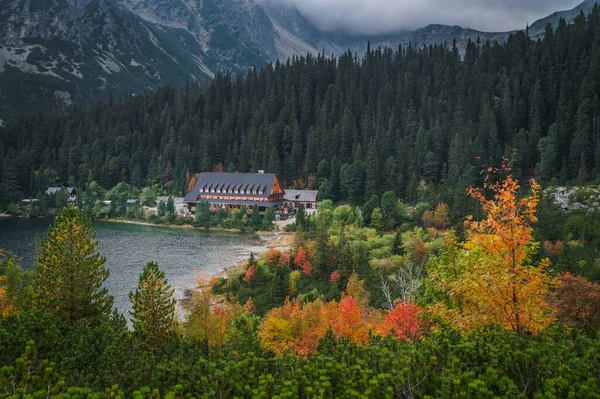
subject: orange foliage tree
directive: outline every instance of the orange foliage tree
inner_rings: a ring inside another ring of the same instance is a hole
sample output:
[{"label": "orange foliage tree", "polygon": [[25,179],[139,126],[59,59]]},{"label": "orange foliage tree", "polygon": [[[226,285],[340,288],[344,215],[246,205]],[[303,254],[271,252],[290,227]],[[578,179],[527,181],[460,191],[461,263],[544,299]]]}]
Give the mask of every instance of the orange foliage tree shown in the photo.
[{"label": "orange foliage tree", "polygon": [[309,276],[311,275],[312,267],[312,266],[306,255],[306,251],[303,247],[299,247],[298,250],[297,255],[294,260],[294,265],[300,269],[304,275]]},{"label": "orange foliage tree", "polygon": [[246,303],[244,304],[244,308],[249,314],[253,314],[256,312],[256,308],[254,302],[251,297],[246,301]]},{"label": "orange foliage tree", "polygon": [[255,265],[251,265],[246,272],[243,279],[247,284],[249,284],[254,280],[256,273],[256,269]]},{"label": "orange foliage tree", "polygon": [[421,338],[424,331],[424,325],[420,317],[421,308],[411,302],[405,303],[399,300],[394,307],[387,312],[380,326],[380,333],[385,336],[392,334],[398,339],[415,341]]},{"label": "orange foliage tree", "polygon": [[[431,275],[435,286],[444,290],[455,307],[448,310],[438,305],[437,310],[459,328],[466,330],[476,329],[482,326],[496,324],[520,334],[526,331],[536,333],[548,327],[554,321],[553,310],[548,300],[556,281],[548,270],[549,262],[546,258],[534,265],[531,259],[539,247],[533,240],[531,224],[537,221],[535,214],[538,203],[539,185],[531,181],[531,196],[519,199],[517,195],[520,187],[517,180],[509,174],[502,180],[496,181],[499,171],[489,168],[483,189],[469,188],[468,193],[481,203],[485,216],[483,220],[475,222],[471,216],[466,219],[467,239],[463,245],[458,244],[450,265],[446,265],[447,257],[438,257],[434,262]],[[453,276],[441,270],[450,268],[459,273]],[[485,198],[484,189],[492,193],[492,199]],[[501,172],[510,172],[504,164]]]},{"label": "orange foliage tree", "polygon": [[272,265],[276,264],[280,262],[281,252],[274,248],[271,248],[267,254],[267,263],[271,264]]},{"label": "orange foliage tree", "polygon": [[371,324],[365,318],[361,307],[356,299],[348,295],[344,295],[339,304],[337,311],[331,318],[331,326],[335,336],[343,339],[347,339],[358,344],[366,344],[369,338],[369,332],[371,329]]},{"label": "orange foliage tree", "polygon": [[187,188],[187,192],[189,192],[193,190],[195,186],[200,175],[198,172],[190,177]]}]

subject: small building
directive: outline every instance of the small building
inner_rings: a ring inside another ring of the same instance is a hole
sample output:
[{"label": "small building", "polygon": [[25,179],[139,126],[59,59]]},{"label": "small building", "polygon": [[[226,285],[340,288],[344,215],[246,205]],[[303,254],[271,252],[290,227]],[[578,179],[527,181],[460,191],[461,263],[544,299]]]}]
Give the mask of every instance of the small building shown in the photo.
[{"label": "small building", "polygon": [[65,188],[68,194],[68,200],[71,202],[75,202],[77,193],[75,188],[73,187],[48,187],[45,193],[47,195],[51,195],[59,193],[63,188]]},{"label": "small building", "polygon": [[308,213],[312,214],[316,211],[318,204],[317,198],[318,198],[318,190],[285,190],[285,195],[284,199],[286,207],[292,207],[295,209],[297,209],[301,203],[304,206]]},{"label": "small building", "polygon": [[209,203],[211,210],[215,211],[220,208],[236,209],[244,207],[250,210],[256,205],[261,213],[272,207],[278,207],[284,203],[284,190],[275,174],[255,173],[200,173],[194,187],[186,196],[184,200],[190,212],[194,213],[198,204],[205,202]]},{"label": "small building", "polygon": [[137,203],[138,201],[138,199],[129,199],[126,201],[126,205],[129,206],[131,206]]}]

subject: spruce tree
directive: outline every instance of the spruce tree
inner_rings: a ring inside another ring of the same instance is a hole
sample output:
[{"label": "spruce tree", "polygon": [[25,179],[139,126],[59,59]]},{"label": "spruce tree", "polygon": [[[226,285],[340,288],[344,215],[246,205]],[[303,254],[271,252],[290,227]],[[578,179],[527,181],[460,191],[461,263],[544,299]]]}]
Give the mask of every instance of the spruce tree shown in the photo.
[{"label": "spruce tree", "polygon": [[38,279],[37,288],[39,296],[39,306],[49,312],[55,314],[64,320],[72,322],[82,319],[87,319],[91,322],[97,322],[109,316],[114,299],[103,286],[110,273],[105,267],[106,260],[97,253],[97,243],[95,239],[95,233],[91,234],[91,221],[72,205],[68,205],[60,211],[56,218],[54,225],[48,230],[48,237],[42,242],[42,254],[38,261]]},{"label": "spruce tree", "polygon": [[296,225],[300,228],[301,228],[305,225],[306,221],[306,215],[305,206],[302,204],[300,204],[297,210],[296,215]]},{"label": "spruce tree", "polygon": [[176,301],[174,297],[174,290],[169,286],[163,270],[161,270],[158,264],[154,262],[149,262],[144,267],[143,271],[140,276],[138,286],[135,292],[130,292],[129,297],[134,310],[130,312],[132,319],[132,324],[136,333],[140,335],[147,344],[154,345],[164,343],[168,338],[175,324],[175,307]]},{"label": "spruce tree", "polygon": [[255,204],[252,211],[250,222],[251,226],[254,230],[259,230],[262,222],[259,210],[259,207]]},{"label": "spruce tree", "polygon": [[161,217],[165,216],[166,212],[166,205],[164,201],[160,201],[157,208],[157,213],[159,217]]},{"label": "spruce tree", "polygon": [[275,210],[273,207],[269,207],[266,212],[263,218],[262,223],[262,229],[266,231],[270,230],[274,221],[276,217]]},{"label": "spruce tree", "polygon": [[206,228],[210,227],[211,221],[211,215],[209,203],[205,201],[198,204],[196,208],[195,215],[195,219],[197,223]]}]

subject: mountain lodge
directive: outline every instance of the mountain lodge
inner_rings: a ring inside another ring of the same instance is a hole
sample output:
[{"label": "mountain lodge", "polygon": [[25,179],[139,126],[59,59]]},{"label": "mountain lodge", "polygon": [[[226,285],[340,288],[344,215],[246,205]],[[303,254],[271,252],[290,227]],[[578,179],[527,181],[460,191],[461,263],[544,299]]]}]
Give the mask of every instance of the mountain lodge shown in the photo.
[{"label": "mountain lodge", "polygon": [[251,209],[257,204],[261,213],[272,207],[278,207],[284,203],[284,197],[285,193],[278,179],[275,174],[266,174],[259,170],[259,173],[212,173],[204,172],[200,174],[194,187],[186,196],[184,201],[191,212],[195,211],[198,204],[204,202],[208,202],[212,211],[222,208],[234,209],[244,207]]}]

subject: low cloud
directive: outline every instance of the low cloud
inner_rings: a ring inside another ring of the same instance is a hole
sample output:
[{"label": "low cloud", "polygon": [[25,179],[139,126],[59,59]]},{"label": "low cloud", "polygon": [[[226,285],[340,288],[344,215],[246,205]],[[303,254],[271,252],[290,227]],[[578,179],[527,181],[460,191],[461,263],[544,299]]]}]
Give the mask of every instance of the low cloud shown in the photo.
[{"label": "low cloud", "polygon": [[302,15],[309,19],[322,31],[342,31],[353,34],[375,35],[407,30],[414,30],[430,24],[438,24],[457,25],[483,31],[506,31],[522,29],[527,25],[556,11],[574,8],[582,0],[277,0],[296,6]]}]

